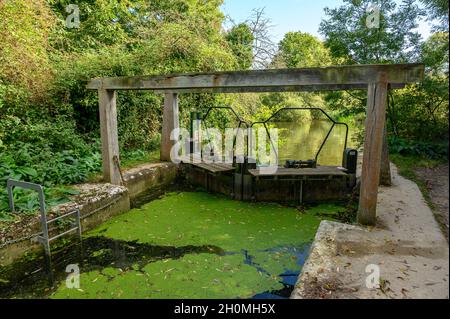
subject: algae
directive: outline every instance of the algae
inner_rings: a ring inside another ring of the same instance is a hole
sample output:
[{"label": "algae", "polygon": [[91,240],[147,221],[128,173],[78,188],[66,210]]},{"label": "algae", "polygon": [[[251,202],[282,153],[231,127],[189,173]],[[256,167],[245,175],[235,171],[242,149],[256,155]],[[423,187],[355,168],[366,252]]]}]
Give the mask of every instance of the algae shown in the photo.
[{"label": "algae", "polygon": [[168,194],[143,206],[111,219],[92,231],[85,234],[83,242],[84,258],[81,266],[80,289],[70,289],[65,286],[65,271],[60,272],[57,285],[51,290],[46,289],[41,297],[62,298],[268,298],[288,297],[305,260],[321,219],[324,215],[328,217],[345,209],[341,206],[330,204],[311,207],[302,211],[276,204],[242,202],[229,199],[224,196],[198,192],[181,192]]},{"label": "algae", "polygon": [[307,213],[301,213],[294,209],[271,203],[252,203],[230,200],[224,196],[199,192],[185,192],[181,193],[171,193],[160,199],[151,202],[138,209],[134,209],[103,224],[89,235],[99,234],[116,239],[174,246],[197,245],[212,245],[220,247],[226,251],[255,250],[261,250],[284,245],[301,244],[312,241],[318,226],[320,219]]},{"label": "algae", "polygon": [[164,260],[148,264],[140,271],[133,270],[122,272],[118,269],[108,268],[102,271],[93,271],[82,276],[80,284],[81,290],[68,289],[64,286],[54,294],[52,298],[238,298],[249,298],[259,292],[275,288],[282,288],[282,284],[275,278],[261,274],[253,267],[244,263],[240,255],[221,255],[199,254],[197,255],[187,255],[177,260]]},{"label": "algae", "polygon": [[276,204],[250,203],[231,200],[223,196],[199,192],[184,192],[182,193],[169,193],[162,198],[110,220],[91,232],[87,236],[104,236],[118,240],[156,245],[168,245],[178,247],[191,245],[198,246],[210,245],[225,250],[225,255],[212,254],[186,255],[179,259],[164,260],[150,263],[140,270],[129,270],[125,272],[111,268],[112,273],[107,276],[99,270],[81,274],[82,290],[67,289],[62,285],[52,297],[57,298],[249,298],[263,292],[279,290],[285,287],[283,274],[289,273],[296,278],[306,256],[320,221],[316,216]]}]

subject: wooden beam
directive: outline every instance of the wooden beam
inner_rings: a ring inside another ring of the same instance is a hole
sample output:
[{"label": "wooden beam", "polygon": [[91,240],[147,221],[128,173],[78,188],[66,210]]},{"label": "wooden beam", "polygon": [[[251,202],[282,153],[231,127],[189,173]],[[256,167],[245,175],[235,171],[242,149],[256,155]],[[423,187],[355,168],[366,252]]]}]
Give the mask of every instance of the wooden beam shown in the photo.
[{"label": "wooden beam", "polygon": [[[354,84],[314,85],[291,86],[269,87],[234,87],[226,88],[220,87],[204,88],[184,89],[156,90],[153,92],[163,94],[168,92],[181,94],[184,93],[247,93],[251,92],[255,93],[276,92],[306,92],[331,91],[354,90],[367,90],[367,84]],[[400,89],[404,88],[407,84],[391,84],[391,89]]]},{"label": "wooden beam", "polygon": [[376,225],[376,212],[378,189],[380,173],[383,138],[383,133],[385,125],[387,94],[388,83],[386,73],[379,73],[377,82],[368,84],[368,93],[366,117],[365,128],[365,137],[363,155],[363,160],[361,176],[361,184],[359,206],[357,218],[358,222],[364,225]]},{"label": "wooden beam", "polygon": [[112,90],[108,90],[98,89],[99,99],[100,126],[101,134],[102,156],[103,172],[104,181],[117,185],[121,185],[121,179],[120,170],[117,164],[119,161],[119,149],[118,138],[117,121],[116,98],[116,92]]},{"label": "wooden beam", "polygon": [[179,128],[179,118],[178,97],[176,93],[166,93],[164,97],[163,121],[162,126],[161,138],[160,159],[163,161],[171,161],[170,154],[171,149],[175,142],[171,140],[170,136],[172,131]]},{"label": "wooden beam", "polygon": [[90,89],[145,90],[192,91],[212,90],[216,92],[258,92],[274,90],[293,90],[297,91],[306,90],[312,91],[331,90],[362,89],[369,83],[375,83],[377,74],[385,72],[388,83],[399,85],[421,81],[425,67],[421,64],[396,64],[394,65],[353,65],[292,69],[275,69],[208,73],[174,74],[176,75],[157,76],[111,77],[91,80],[86,87]]}]

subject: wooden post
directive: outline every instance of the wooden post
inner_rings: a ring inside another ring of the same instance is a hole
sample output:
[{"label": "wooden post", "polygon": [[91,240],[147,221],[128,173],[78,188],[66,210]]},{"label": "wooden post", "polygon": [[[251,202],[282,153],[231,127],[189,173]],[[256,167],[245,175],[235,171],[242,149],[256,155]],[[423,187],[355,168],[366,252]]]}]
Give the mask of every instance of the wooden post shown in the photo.
[{"label": "wooden post", "polygon": [[178,97],[176,93],[165,93],[164,100],[163,120],[162,127],[161,139],[160,158],[163,161],[171,161],[170,154],[171,149],[175,142],[170,139],[171,132],[176,128],[179,128],[179,116],[178,101]]},{"label": "wooden post", "polygon": [[378,82],[368,84],[368,93],[366,118],[365,127],[365,138],[363,156],[363,160],[361,176],[361,184],[359,206],[357,218],[358,222],[364,225],[376,225],[376,210],[379,180],[380,176],[381,158],[385,120],[387,92],[387,78],[385,73],[381,72],[378,77]]},{"label": "wooden post", "polygon": [[104,181],[117,185],[121,185],[121,181],[120,170],[114,159],[119,160],[119,149],[118,138],[117,121],[116,98],[116,92],[113,90],[98,89],[99,99],[99,103],[100,123],[101,135],[102,155],[103,175]]},{"label": "wooden post", "polygon": [[380,178],[380,185],[387,186],[391,186],[392,184],[391,177],[390,164],[389,155],[389,151],[387,135],[387,129],[386,124],[383,131],[383,142],[381,159]]}]

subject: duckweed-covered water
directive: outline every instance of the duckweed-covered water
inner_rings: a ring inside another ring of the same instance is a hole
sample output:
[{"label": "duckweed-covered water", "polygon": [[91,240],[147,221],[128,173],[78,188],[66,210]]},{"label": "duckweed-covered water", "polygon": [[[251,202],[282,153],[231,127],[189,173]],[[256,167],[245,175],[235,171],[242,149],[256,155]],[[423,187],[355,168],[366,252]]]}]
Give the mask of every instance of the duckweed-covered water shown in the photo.
[{"label": "duckweed-covered water", "polygon": [[[111,219],[93,231],[86,233],[83,243],[83,261],[80,265],[80,288],[66,288],[64,266],[56,275],[57,281],[53,288],[43,287],[30,280],[15,284],[14,295],[1,289],[2,283],[0,279],[0,294],[10,297],[91,298],[288,298],[306,257],[320,221],[319,215],[336,213],[344,208],[334,205],[319,205],[303,212],[276,204],[248,203],[231,200],[223,196],[197,192],[181,192],[168,194],[143,206]],[[9,285],[5,277],[2,284]]]}]

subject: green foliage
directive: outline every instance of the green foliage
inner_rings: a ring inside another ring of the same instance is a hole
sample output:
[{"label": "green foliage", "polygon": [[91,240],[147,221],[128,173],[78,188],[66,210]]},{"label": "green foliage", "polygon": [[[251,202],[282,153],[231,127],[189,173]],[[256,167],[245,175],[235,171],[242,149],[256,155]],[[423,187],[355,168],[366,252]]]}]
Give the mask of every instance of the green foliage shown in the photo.
[{"label": "green foliage", "polygon": [[402,90],[399,90],[395,95],[391,95],[389,112],[390,118],[389,125],[395,136],[418,140],[424,140],[433,142],[445,140],[448,140],[448,103],[449,99],[448,54],[448,33],[434,33],[421,47],[420,56],[426,67],[426,71],[424,79],[421,83],[409,86]]},{"label": "green foliage", "polygon": [[[343,5],[336,8],[325,8],[326,18],[321,21],[319,32],[325,36],[325,43],[337,63],[348,64],[404,63],[416,59],[420,37],[416,30],[418,18],[423,14],[415,4],[413,0],[406,0],[399,6],[392,0],[382,0],[377,3],[380,8],[380,23],[379,28],[368,28],[365,21],[368,17],[367,9],[374,1],[364,0],[356,1],[345,0]],[[355,115],[365,111],[366,92],[333,92],[327,95],[326,100],[332,110],[340,110],[343,116],[350,114]]]},{"label": "green foliage", "polygon": [[11,106],[22,106],[22,112],[27,109],[23,102],[27,102],[27,98],[42,99],[46,89],[52,78],[52,68],[48,53],[49,48],[48,37],[56,21],[45,0],[27,1],[9,0],[0,2],[0,111],[0,120],[2,113],[9,111],[15,112],[15,109],[11,110]]},{"label": "green foliage", "polygon": [[[52,10],[59,19],[58,28],[51,36],[51,42],[53,47],[58,50],[65,51],[76,51],[81,52],[87,49],[97,49],[103,46],[108,46],[123,43],[128,37],[134,33],[135,28],[144,17],[147,6],[146,1],[140,0],[101,0],[97,1],[85,0],[49,0]],[[78,28],[66,28],[66,17],[70,14],[66,12],[66,7],[70,4],[75,4],[79,7],[80,23]]]},{"label": "green foliage", "polygon": [[240,69],[248,69],[252,66],[253,60],[253,45],[254,37],[249,26],[244,23],[240,23],[229,30],[226,35],[226,39],[230,45],[234,55],[237,57],[238,65]]},{"label": "green foliage", "polygon": [[121,165],[122,169],[124,169],[146,163],[158,162],[160,159],[160,154],[159,150],[149,151],[145,151],[140,149],[136,149],[138,150],[125,151],[121,153]]},{"label": "green foliage", "polygon": [[448,143],[432,143],[421,141],[415,141],[392,137],[388,139],[390,153],[395,154],[399,154],[405,156],[419,156],[423,158],[434,159],[448,159]]},{"label": "green foliage", "polygon": [[434,76],[447,75],[448,78],[449,45],[448,32],[438,32],[431,35],[429,39],[421,45],[421,61],[425,64],[427,68],[429,73]]},{"label": "green foliage", "polygon": [[429,13],[429,20],[434,21],[432,20],[437,20],[438,24],[433,27],[438,31],[448,31],[449,23],[449,4],[448,0],[420,0],[426,7]]},{"label": "green foliage", "polygon": [[[34,124],[24,123],[15,117],[0,122],[0,132],[3,136],[4,144],[0,153],[0,211],[8,210],[6,186],[6,181],[8,177],[18,180],[22,180],[45,185],[49,205],[53,205],[61,202],[67,194],[64,188],[55,186],[77,183],[86,180],[89,175],[100,170],[101,166],[101,156],[99,152],[99,143],[96,139],[89,143],[80,138],[76,133],[73,127],[68,126],[67,122],[46,122]],[[38,202],[36,194],[18,190],[16,194],[18,210],[36,210]]]},{"label": "green foliage", "polygon": [[[432,142],[448,139],[448,33],[433,34],[426,42],[422,43],[416,28],[418,20],[425,14],[412,0],[404,0],[399,6],[392,0],[385,0],[378,2],[380,9],[380,28],[368,28],[365,21],[368,16],[366,10],[372,2],[367,0],[355,1],[346,0],[343,5],[335,9],[326,9],[327,18],[320,24],[320,31],[325,37],[325,42],[333,57],[347,64],[351,64],[423,62],[426,66],[426,72],[424,81],[415,85],[411,85],[402,90],[397,90],[390,93],[388,109],[388,132],[397,138],[417,140]],[[358,117],[365,112],[366,100],[366,92],[333,92],[326,95],[326,100],[332,110],[340,110],[341,115],[346,116],[351,115]]]},{"label": "green foliage", "polygon": [[[100,170],[98,98],[97,92],[86,89],[86,82],[93,78],[98,77],[204,71],[234,69],[237,64],[237,59],[221,29],[224,17],[219,8],[223,1],[183,0],[158,0],[154,1],[134,0],[81,0],[77,1],[59,0],[40,0],[29,2],[11,0],[0,4],[0,132],[0,158],[1,210],[6,210],[7,204],[4,184],[8,176],[15,178],[43,184],[49,193],[49,201],[60,198],[58,194],[51,193],[56,186],[83,182]],[[162,98],[153,92],[118,92],[118,119],[120,147],[124,163],[136,163],[154,158],[160,142]],[[180,104],[182,119],[193,108],[201,109],[220,103],[221,96],[199,94],[187,96]],[[80,28],[66,28],[66,6],[73,3],[78,5],[80,14]],[[36,198],[19,190],[16,194],[20,209],[27,210],[36,208]]]},{"label": "green foliage", "polygon": [[391,130],[395,136],[422,140],[435,141],[448,139],[448,81],[429,78],[425,78],[421,84],[409,86],[396,94],[395,99],[391,98],[390,109],[391,116],[388,123]]},{"label": "green foliage", "polygon": [[329,65],[331,61],[330,52],[318,38],[307,33],[297,32],[287,32],[279,44],[279,54],[281,59],[288,68],[292,68],[309,67]]},{"label": "green foliage", "polygon": [[325,37],[325,43],[335,58],[343,58],[346,64],[395,63],[399,63],[413,60],[417,53],[415,49],[419,46],[420,36],[416,29],[418,25],[418,19],[424,14],[412,0],[404,0],[399,6],[392,0],[383,0],[376,2],[380,8],[380,21],[379,28],[367,28],[366,21],[368,16],[367,9],[374,2],[369,0],[344,0],[344,4],[336,9],[325,8],[325,14],[329,17],[321,22],[319,30]]},{"label": "green foliage", "polygon": [[[331,57],[329,51],[319,39],[307,33],[297,32],[288,32],[280,42],[278,46],[278,52],[272,62],[272,67],[279,68],[292,68],[311,67],[327,65],[331,64]],[[296,107],[303,106],[327,108],[323,99],[324,94],[318,93],[280,93],[276,92],[272,93],[261,94],[258,99],[259,108],[257,112],[253,112],[253,120],[260,120],[268,118],[277,110],[284,107]]]},{"label": "green foliage", "polygon": [[[173,73],[232,69],[237,61],[216,24],[223,18],[217,6],[221,3],[215,1],[155,1],[144,5],[137,1],[132,6],[140,6],[126,22],[115,22],[122,27],[116,30],[122,35],[115,43],[102,40],[72,52],[60,54],[55,58],[57,72],[55,84],[52,88],[53,103],[58,107],[51,107],[52,111],[70,115],[76,121],[78,131],[85,133],[98,132],[99,126],[97,93],[85,88],[86,81],[95,77]],[[126,149],[140,149],[150,150],[154,147],[153,142],[160,129],[162,100],[160,95],[156,95],[150,92],[124,92],[118,93],[119,132],[121,145]],[[106,1],[103,15],[117,15],[113,5]],[[87,33],[87,40],[90,35],[90,30],[79,28],[77,37]],[[89,28],[90,19],[96,20],[94,16],[88,18],[86,28]],[[122,1],[121,4],[131,5],[129,1]],[[95,39],[103,38],[94,34]],[[97,7],[102,4],[96,2]],[[145,20],[142,16],[149,16]],[[87,6],[92,4],[82,3]]]},{"label": "green foliage", "polygon": [[[41,0],[29,1],[7,0],[0,3],[0,183],[10,176],[44,184],[50,190],[57,185],[81,182],[100,170],[98,102],[97,92],[86,89],[86,82],[95,77],[144,75],[245,69],[257,64],[259,53],[264,52],[270,42],[267,36],[268,20],[259,12],[254,19],[237,25],[227,32],[222,31],[223,13],[219,10],[223,0],[118,0]],[[279,51],[271,63],[271,67],[304,67],[333,64],[396,63],[422,61],[427,65],[424,82],[409,86],[391,95],[388,112],[389,131],[397,140],[391,144],[395,152],[431,153],[425,146],[416,146],[398,140],[420,140],[428,146],[448,138],[448,32],[436,33],[422,44],[416,29],[418,18],[424,14],[412,0],[405,0],[398,6],[394,0],[380,0],[381,14],[380,29],[367,29],[366,24],[368,0],[345,0],[342,6],[325,10],[326,17],[320,27],[325,43],[306,33],[290,31],[279,44]],[[360,123],[364,117],[366,98],[364,91],[325,94],[300,93],[238,94],[231,95],[185,94],[180,102],[180,118],[183,126],[187,127],[190,110],[203,111],[212,106],[231,105],[249,121],[265,119],[279,108],[286,106],[320,106]],[[120,148],[123,162],[133,163],[152,158],[160,139],[162,97],[151,92],[120,91],[118,95],[118,119]],[[430,18],[447,21],[448,3],[437,0],[423,0]],[[80,12],[80,28],[66,28],[66,6],[71,3],[78,4]],[[29,202],[25,193],[18,192],[18,201]],[[444,152],[433,147],[433,151],[440,157]],[[5,207],[5,195],[3,191],[0,203]]]}]

